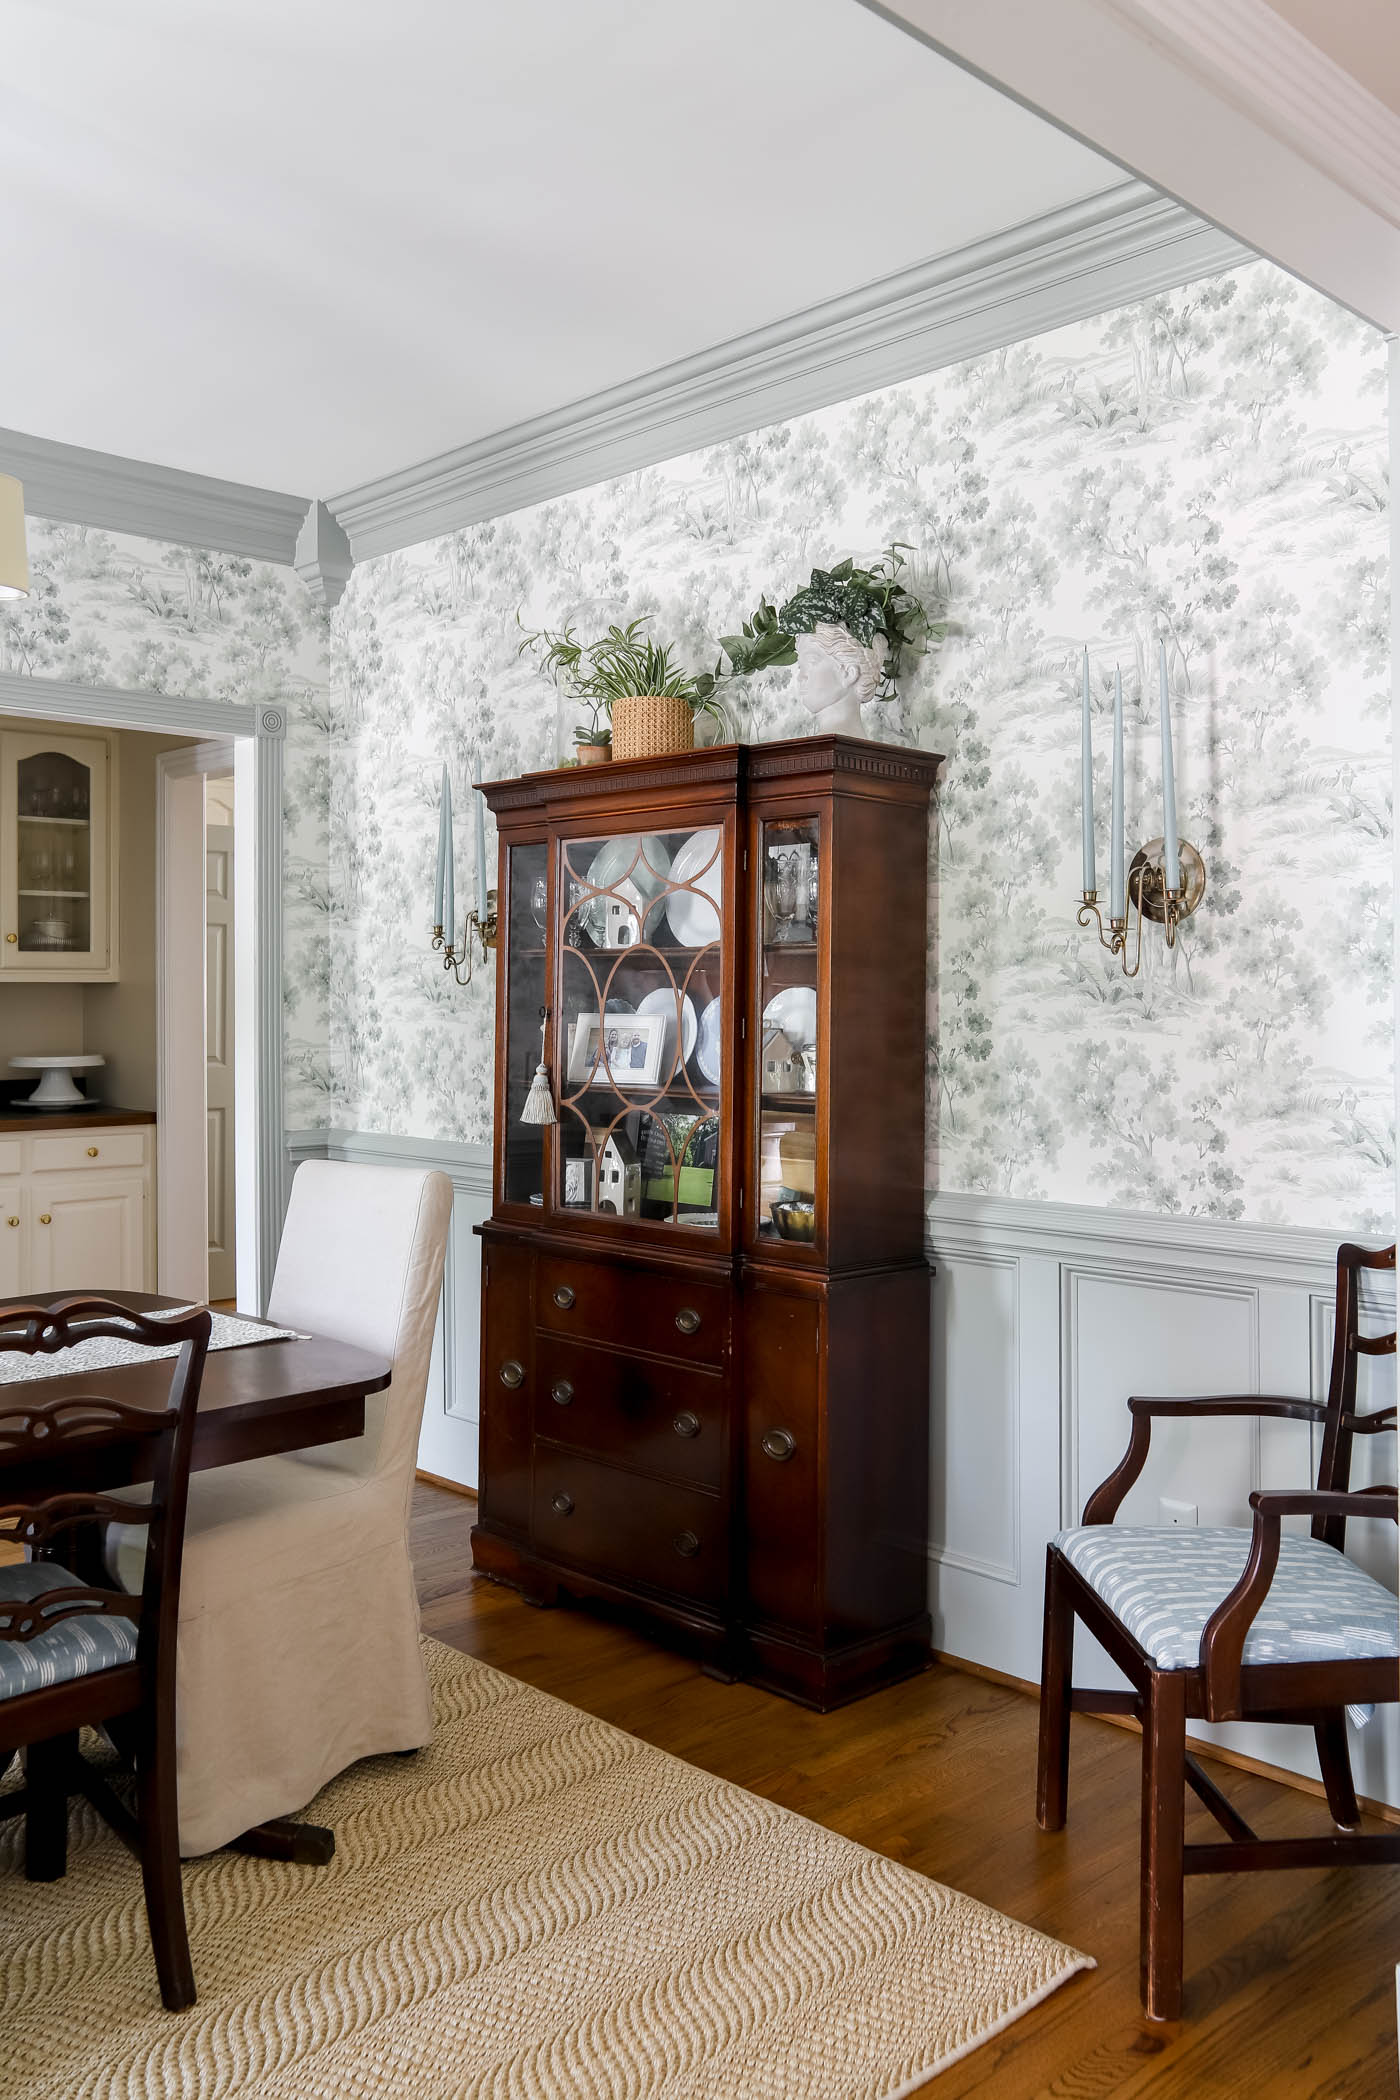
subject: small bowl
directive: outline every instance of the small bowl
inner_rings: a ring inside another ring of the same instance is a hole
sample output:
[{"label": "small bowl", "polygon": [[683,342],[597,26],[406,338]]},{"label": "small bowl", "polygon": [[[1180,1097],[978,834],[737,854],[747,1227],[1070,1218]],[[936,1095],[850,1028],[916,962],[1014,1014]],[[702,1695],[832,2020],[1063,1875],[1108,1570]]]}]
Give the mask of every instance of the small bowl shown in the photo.
[{"label": "small bowl", "polygon": [[772,1201],[770,1211],[776,1229],[782,1239],[811,1244],[815,1239],[816,1214],[814,1201],[809,1198],[798,1197],[790,1199]]}]

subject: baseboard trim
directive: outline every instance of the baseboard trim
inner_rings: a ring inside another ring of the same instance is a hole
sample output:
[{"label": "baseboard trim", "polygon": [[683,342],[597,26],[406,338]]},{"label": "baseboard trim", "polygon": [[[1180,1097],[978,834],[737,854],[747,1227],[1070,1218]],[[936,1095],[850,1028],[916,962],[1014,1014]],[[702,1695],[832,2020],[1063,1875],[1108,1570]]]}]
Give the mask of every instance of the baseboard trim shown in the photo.
[{"label": "baseboard trim", "polygon": [[[1261,1777],[1325,1801],[1325,1789],[1320,1780],[1188,1734],[1187,1745],[1194,1754],[1251,1775]],[[1038,1704],[1041,1690],[1037,1683],[945,1651],[933,1650],[934,1661],[1002,1687],[1019,1692]],[[1364,1811],[1389,1824],[1400,1826],[1400,1808],[1358,1793],[1357,1802]],[[1085,1716],[1140,1735],[1140,1724],[1129,1716],[1105,1713]]]},{"label": "baseboard trim", "polygon": [[424,1469],[415,1469],[415,1481],[433,1486],[475,1504],[478,1502],[478,1491],[465,1485]]}]

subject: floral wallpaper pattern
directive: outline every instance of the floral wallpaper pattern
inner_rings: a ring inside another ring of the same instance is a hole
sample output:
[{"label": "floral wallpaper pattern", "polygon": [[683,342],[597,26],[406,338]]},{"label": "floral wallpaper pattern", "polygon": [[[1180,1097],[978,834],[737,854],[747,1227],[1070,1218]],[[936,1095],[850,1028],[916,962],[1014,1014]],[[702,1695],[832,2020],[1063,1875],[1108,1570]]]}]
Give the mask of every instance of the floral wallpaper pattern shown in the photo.
[{"label": "floral wallpaper pattern", "polygon": [[[906,679],[899,701],[866,709],[868,733],[946,752],[932,871],[929,1187],[1331,1228],[1383,1230],[1392,1210],[1391,892],[1384,353],[1378,334],[1261,262],[902,385],[360,566],[332,622],[329,1085],[335,1122],[472,1141],[490,1137],[491,984],[450,985],[427,950],[439,766],[447,758],[457,794],[459,899],[469,898],[471,854],[462,813],[472,752],[492,778],[555,762],[573,717],[518,649],[519,627],[646,614],[700,668],[763,591],[781,600],[819,563],[905,541],[916,585],[952,632]],[[1161,829],[1154,648],[1168,639],[1181,825],[1209,862],[1209,896],[1171,957],[1152,936],[1141,977],[1130,983],[1074,921],[1079,871],[1079,664],[1086,643],[1092,663],[1102,864],[1114,664],[1128,696],[1128,851]],[[753,739],[804,731],[793,672],[768,672],[743,694],[742,733]]]},{"label": "floral wallpaper pattern", "polygon": [[280,702],[286,711],[285,789],[284,1031],[287,1117],[292,1126],[325,1120],[327,1045],[329,772],[326,617],[293,570],[221,554],[32,518],[27,521],[32,588],[28,598],[0,605],[0,673],[245,702]]}]

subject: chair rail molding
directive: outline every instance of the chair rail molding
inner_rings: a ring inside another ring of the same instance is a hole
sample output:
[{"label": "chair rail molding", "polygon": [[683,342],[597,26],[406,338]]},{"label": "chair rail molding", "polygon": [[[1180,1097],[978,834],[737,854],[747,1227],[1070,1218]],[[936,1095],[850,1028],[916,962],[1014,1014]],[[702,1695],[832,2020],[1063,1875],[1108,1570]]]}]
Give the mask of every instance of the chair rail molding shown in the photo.
[{"label": "chair rail molding", "polygon": [[1129,181],[665,367],[419,464],[327,498],[358,560],[388,552],[872,390],[1249,260],[1251,251],[1148,186]]},{"label": "chair rail molding", "polygon": [[30,515],[229,553],[289,566],[294,563],[297,543],[310,506],[308,498],[137,461],[0,427],[0,470],[18,477],[24,485],[26,510]]}]

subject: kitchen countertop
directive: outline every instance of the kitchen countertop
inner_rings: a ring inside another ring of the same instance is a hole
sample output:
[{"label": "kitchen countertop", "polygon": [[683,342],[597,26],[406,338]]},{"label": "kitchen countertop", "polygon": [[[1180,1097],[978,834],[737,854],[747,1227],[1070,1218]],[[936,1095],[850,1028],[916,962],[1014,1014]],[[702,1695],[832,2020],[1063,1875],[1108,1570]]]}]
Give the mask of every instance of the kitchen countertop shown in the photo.
[{"label": "kitchen countertop", "polygon": [[155,1124],[157,1118],[153,1111],[121,1109],[100,1104],[88,1109],[64,1111],[16,1110],[9,1104],[0,1104],[0,1132],[5,1134],[76,1130],[86,1128],[110,1128],[114,1126]]}]

